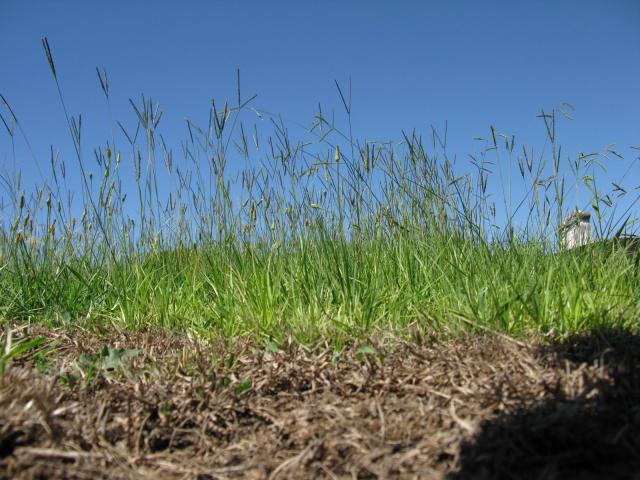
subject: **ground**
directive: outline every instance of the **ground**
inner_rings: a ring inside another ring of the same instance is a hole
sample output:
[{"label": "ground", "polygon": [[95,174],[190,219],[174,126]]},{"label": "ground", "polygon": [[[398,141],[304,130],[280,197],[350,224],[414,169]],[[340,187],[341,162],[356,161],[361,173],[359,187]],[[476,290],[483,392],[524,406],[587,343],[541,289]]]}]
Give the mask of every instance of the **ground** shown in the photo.
[{"label": "ground", "polygon": [[0,379],[0,478],[405,478],[640,478],[640,338],[624,331],[595,331],[559,341],[533,335],[529,341],[516,341],[487,333],[453,337],[440,334],[377,345],[369,338],[339,352],[326,347],[307,348],[291,343],[280,345],[245,340],[205,344],[164,333],[96,333],[28,327],[15,332],[15,336],[47,339],[26,354],[13,359]]}]

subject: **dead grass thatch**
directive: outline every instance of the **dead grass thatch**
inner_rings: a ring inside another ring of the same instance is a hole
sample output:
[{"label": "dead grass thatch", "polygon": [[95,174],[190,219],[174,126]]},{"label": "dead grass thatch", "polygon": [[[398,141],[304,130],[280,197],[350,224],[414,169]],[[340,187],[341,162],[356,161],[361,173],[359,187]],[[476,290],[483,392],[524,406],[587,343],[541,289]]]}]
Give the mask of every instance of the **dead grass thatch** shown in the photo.
[{"label": "dead grass thatch", "polygon": [[[120,334],[98,340],[88,335],[43,330],[32,332],[60,342],[48,362],[34,354],[14,362],[0,381],[0,478],[471,478],[630,478],[640,470],[640,339],[624,332],[598,332],[543,346],[525,346],[492,336],[471,336],[455,339],[433,338],[421,345],[399,342],[384,349],[360,345],[339,353],[320,348],[307,350],[293,344],[276,351],[247,341],[231,346],[208,346],[164,334]],[[113,371],[87,361],[107,343],[114,348],[136,348],[141,354]]]}]

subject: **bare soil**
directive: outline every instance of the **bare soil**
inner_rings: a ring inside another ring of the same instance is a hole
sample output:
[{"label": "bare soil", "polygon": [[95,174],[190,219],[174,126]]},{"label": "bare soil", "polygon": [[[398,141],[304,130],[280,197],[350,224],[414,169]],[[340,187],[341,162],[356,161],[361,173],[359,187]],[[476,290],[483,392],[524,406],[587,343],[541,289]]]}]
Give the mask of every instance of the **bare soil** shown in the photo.
[{"label": "bare soil", "polygon": [[[112,334],[99,338],[85,333],[31,328],[27,335],[56,340],[13,362],[0,380],[0,478],[196,478],[201,479],[252,478],[444,478],[452,480],[471,478],[640,478],[640,337],[621,331],[597,331],[558,342],[537,338],[529,345],[490,335],[471,335],[461,338],[431,337],[379,346],[358,344],[338,353],[326,348],[305,349],[292,343],[279,349],[242,340],[232,345],[206,345],[168,334]],[[139,349],[139,355],[113,370],[94,361],[107,344],[113,348]]]}]

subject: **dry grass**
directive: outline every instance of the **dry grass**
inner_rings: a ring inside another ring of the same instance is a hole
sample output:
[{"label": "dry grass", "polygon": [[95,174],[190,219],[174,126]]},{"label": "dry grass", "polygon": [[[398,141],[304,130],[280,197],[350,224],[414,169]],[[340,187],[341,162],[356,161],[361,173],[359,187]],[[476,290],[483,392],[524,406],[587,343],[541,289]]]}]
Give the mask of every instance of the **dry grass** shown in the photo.
[{"label": "dry grass", "polygon": [[[116,334],[99,339],[87,334],[37,329],[28,333],[58,340],[53,360],[46,362],[36,352],[13,362],[0,382],[0,478],[524,478],[630,478],[640,470],[640,338],[621,332],[597,332],[558,343],[539,341],[526,347],[496,336],[435,337],[378,348],[356,345],[339,353],[321,348],[306,350],[294,343],[275,353],[248,341],[231,346],[199,344],[165,334]],[[105,343],[115,347],[139,349],[143,354],[115,372],[99,369],[91,374],[74,367],[82,354],[99,352]],[[78,380],[71,388],[69,373],[76,371]]]}]

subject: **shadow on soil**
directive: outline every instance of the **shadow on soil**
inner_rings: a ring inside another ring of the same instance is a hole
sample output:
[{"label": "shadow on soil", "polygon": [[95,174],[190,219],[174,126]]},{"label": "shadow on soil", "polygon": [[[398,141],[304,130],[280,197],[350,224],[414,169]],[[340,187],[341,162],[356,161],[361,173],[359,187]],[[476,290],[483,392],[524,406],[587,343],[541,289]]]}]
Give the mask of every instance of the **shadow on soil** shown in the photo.
[{"label": "shadow on soil", "polygon": [[[640,336],[623,330],[598,330],[569,338],[564,341],[542,347],[539,352],[542,362],[575,373],[565,385],[549,385],[549,392],[539,404],[501,415],[483,424],[474,439],[461,445],[458,471],[449,475],[447,480],[458,480],[471,478],[550,479],[640,478]],[[602,374],[591,380],[585,380],[589,375],[575,375],[577,369],[602,368]]]}]

